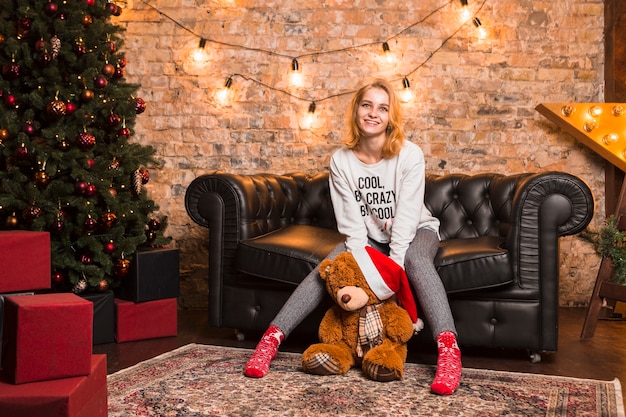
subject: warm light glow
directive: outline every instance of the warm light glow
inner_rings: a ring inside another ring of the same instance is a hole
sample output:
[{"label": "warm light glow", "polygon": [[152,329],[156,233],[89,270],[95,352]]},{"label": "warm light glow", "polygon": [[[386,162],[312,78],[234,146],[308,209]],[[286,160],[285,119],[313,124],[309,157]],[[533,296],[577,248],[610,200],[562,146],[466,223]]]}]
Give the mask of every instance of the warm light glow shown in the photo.
[{"label": "warm light glow", "polygon": [[391,51],[388,42],[383,42],[382,47],[384,53],[385,59],[387,63],[391,64],[395,62],[395,56]]},{"label": "warm light glow", "polygon": [[230,104],[232,100],[234,94],[231,88],[232,82],[232,77],[229,77],[226,81],[224,87],[216,91],[215,96],[216,99],[222,106]]},{"label": "warm light glow", "polygon": [[626,145],[621,138],[626,138],[626,125],[622,119],[623,103],[553,103],[549,104],[541,104],[536,107],[537,111],[556,124],[564,131],[580,141],[608,161],[623,171],[626,171]]},{"label": "warm light glow", "polygon": [[295,57],[292,61],[291,66],[291,70],[289,75],[291,84],[296,87],[301,87],[303,84],[303,79],[299,63]]},{"label": "warm light glow", "polygon": [[405,77],[403,80],[403,88],[399,93],[400,100],[404,103],[407,103],[413,100],[413,93],[410,87],[410,85],[409,80]]},{"label": "warm light glow", "polygon": [[306,129],[311,129],[315,120],[315,114],[316,106],[315,102],[311,102],[309,106],[308,111],[303,121],[303,127]]}]

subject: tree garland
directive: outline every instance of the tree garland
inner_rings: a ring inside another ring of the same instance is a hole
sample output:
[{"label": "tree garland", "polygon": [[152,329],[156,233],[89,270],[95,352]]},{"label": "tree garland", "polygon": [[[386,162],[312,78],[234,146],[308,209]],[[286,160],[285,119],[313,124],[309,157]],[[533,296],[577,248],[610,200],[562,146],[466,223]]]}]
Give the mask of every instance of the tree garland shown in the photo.
[{"label": "tree garland", "polygon": [[604,226],[598,230],[594,230],[587,228],[579,236],[592,244],[598,255],[611,261],[613,268],[613,273],[609,281],[624,285],[626,282],[626,233],[618,229],[616,216],[611,215],[606,221]]}]

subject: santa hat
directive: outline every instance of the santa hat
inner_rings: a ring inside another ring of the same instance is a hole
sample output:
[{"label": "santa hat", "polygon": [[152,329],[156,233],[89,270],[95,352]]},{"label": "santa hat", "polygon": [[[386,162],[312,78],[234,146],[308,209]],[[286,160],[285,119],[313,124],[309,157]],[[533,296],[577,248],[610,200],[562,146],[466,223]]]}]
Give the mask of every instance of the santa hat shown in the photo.
[{"label": "santa hat", "polygon": [[391,297],[395,294],[398,301],[408,313],[413,323],[416,332],[423,328],[423,322],[418,317],[416,304],[408,282],[408,278],[404,269],[389,257],[372,247],[368,246],[362,249],[353,250],[352,253],[368,284],[376,296],[381,300],[385,300]]}]

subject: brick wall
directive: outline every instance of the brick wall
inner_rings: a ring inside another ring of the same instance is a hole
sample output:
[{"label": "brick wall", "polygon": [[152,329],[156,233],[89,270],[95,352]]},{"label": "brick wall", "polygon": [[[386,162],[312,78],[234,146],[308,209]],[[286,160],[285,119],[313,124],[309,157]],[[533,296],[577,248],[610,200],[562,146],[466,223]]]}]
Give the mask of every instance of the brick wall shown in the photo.
[{"label": "brick wall", "polygon": [[[129,0],[117,22],[126,28],[124,50],[129,61],[125,78],[141,84],[140,94],[148,103],[148,110],[138,118],[134,140],[156,146],[162,166],[150,170],[151,178],[146,188],[169,219],[169,233],[181,251],[181,307],[186,308],[207,307],[207,230],[193,224],[185,213],[184,194],[187,186],[197,175],[217,169],[245,173],[264,171],[283,172],[302,170],[313,172],[326,169],[331,152],[339,146],[345,110],[352,93],[370,76],[381,75],[393,80],[400,90],[405,75],[415,97],[405,105],[405,122],[410,140],[420,144],[427,156],[427,170],[434,173],[495,171],[509,173],[561,170],[580,176],[590,185],[596,197],[597,212],[593,225],[600,226],[604,216],[604,164],[601,158],[558,129],[533,109],[538,103],[603,101],[603,0],[532,1],[528,0],[469,0],[469,13],[477,13],[487,37],[481,39],[472,21],[464,24],[460,0],[325,0],[321,1],[233,0]],[[561,240],[561,305],[582,305],[588,302],[599,261],[588,244],[573,236]],[[303,86],[292,87],[288,73],[294,56],[299,61]],[[215,95],[232,75],[231,100],[224,104]],[[383,57],[382,44],[386,40],[397,61],[390,65]],[[201,38],[207,38],[204,59],[193,59]],[[305,124],[310,102],[317,102],[312,126]]]}]

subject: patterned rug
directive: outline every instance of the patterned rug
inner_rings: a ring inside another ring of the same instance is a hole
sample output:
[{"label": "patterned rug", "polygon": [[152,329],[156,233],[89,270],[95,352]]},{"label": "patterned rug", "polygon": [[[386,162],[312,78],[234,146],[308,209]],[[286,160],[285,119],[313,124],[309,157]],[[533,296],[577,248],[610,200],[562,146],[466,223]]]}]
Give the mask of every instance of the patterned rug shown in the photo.
[{"label": "patterned rug", "polygon": [[293,353],[279,353],[268,376],[261,379],[246,378],[241,371],[251,351],[237,348],[191,344],[108,376],[109,416],[235,416],[239,417],[278,416],[483,416],[611,416],[624,417],[624,408],[619,380],[601,381],[473,369],[464,369],[462,382],[457,392],[452,396],[442,397],[430,394],[429,387],[434,375],[434,367],[407,363],[403,380],[385,383],[367,380],[358,369],[354,369],[344,376],[316,376],[305,374],[301,368],[301,355]]}]

